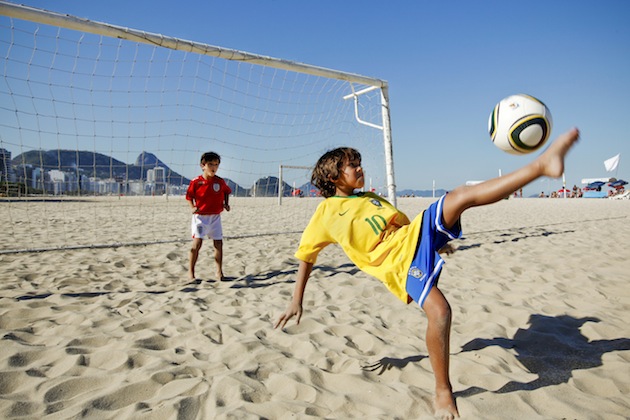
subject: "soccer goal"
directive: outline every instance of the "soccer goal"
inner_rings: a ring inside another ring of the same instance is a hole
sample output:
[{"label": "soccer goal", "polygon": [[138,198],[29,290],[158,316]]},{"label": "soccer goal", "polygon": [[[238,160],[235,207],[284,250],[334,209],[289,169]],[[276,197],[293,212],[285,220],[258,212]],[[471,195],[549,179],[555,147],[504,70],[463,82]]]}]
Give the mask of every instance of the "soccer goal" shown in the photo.
[{"label": "soccer goal", "polygon": [[[0,83],[0,205],[6,225],[0,233],[0,253],[83,247],[115,246],[189,240],[189,212],[184,195],[190,180],[200,175],[199,156],[209,150],[222,156],[218,175],[225,179],[233,190],[230,217],[236,218],[240,210],[273,215],[274,222],[261,224],[259,232],[242,231],[225,221],[227,237],[300,231],[320,199],[310,183],[310,169],[325,150],[344,145],[360,149],[370,189],[396,202],[387,82],[374,78],[132,29],[0,1],[0,53],[3,58],[3,79]],[[120,226],[146,226],[142,238],[120,232]],[[28,232],[38,231],[37,239]]]}]

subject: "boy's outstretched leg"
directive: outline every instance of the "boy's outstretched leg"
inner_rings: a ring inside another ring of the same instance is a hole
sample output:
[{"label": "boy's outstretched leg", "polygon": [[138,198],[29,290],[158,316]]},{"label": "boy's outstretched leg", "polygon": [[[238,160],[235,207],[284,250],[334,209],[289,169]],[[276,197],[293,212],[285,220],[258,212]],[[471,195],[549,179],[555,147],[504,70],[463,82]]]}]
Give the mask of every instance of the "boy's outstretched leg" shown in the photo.
[{"label": "boy's outstretched leg", "polygon": [[451,309],[446,299],[438,288],[434,285],[422,306],[427,316],[428,322],[426,334],[426,340],[429,357],[434,374],[436,383],[434,405],[435,413],[435,417],[444,420],[451,420],[459,416],[450,381],[449,374],[450,340],[451,314]]},{"label": "boy's outstretched leg", "polygon": [[460,186],[445,196],[442,212],[445,226],[448,228],[452,227],[466,209],[473,207],[494,203],[504,198],[540,177],[545,176],[555,178],[560,177],[564,170],[564,159],[567,153],[579,137],[579,131],[574,128],[560,136],[539,156],[532,162],[504,176],[496,178],[471,186]]}]

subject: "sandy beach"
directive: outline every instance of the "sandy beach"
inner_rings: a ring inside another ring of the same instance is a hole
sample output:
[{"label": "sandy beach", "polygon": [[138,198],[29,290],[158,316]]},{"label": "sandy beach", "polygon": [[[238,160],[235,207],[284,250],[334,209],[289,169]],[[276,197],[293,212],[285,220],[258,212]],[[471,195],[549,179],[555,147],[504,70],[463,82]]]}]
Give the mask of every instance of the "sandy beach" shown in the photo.
[{"label": "sandy beach", "polygon": [[[262,207],[253,199],[232,199],[232,211],[224,214],[224,271],[229,281],[217,282],[208,244],[204,244],[197,266],[198,281],[187,281],[190,215],[183,197],[166,200],[110,199],[60,202],[45,222],[18,210],[21,203],[0,203],[0,207],[11,205],[11,216],[0,219],[0,240],[6,249],[54,247],[64,243],[133,244],[24,253],[0,253],[0,418],[195,419],[291,419],[296,418],[431,419],[434,380],[425,344],[426,317],[417,305],[403,305],[378,281],[358,271],[337,246],[328,247],[320,256],[306,290],[303,320],[298,326],[292,320],[284,331],[272,329],[292,295],[297,264],[293,254],[317,199],[295,199],[279,208],[271,201]],[[463,216],[464,238],[452,243],[458,250],[448,257],[439,285],[454,309],[451,342],[451,378],[462,419],[630,419],[630,200],[584,199],[508,199],[488,207],[472,209]],[[400,197],[398,206],[412,218],[429,205],[433,199]],[[78,221],[73,227],[62,223],[64,217]],[[51,203],[32,203],[28,207],[47,206]]]}]

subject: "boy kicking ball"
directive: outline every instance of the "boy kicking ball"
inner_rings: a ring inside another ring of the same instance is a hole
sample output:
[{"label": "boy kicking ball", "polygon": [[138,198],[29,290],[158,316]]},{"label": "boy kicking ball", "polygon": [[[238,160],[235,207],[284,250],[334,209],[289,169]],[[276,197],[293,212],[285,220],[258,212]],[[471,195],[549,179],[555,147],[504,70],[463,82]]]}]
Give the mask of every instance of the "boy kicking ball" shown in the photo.
[{"label": "boy kicking ball", "polygon": [[426,340],[430,360],[435,376],[435,414],[437,418],[452,419],[459,416],[449,376],[451,309],[448,302],[437,286],[440,273],[444,262],[438,252],[451,240],[461,237],[460,216],[468,208],[493,204],[542,176],[557,178],[563,174],[565,156],[579,137],[579,131],[574,128],[558,137],[547,150],[530,163],[509,174],[471,186],[460,186],[442,197],[412,221],[384,199],[373,193],[355,193],[365,186],[360,152],[350,148],[340,148],[327,152],[318,160],[312,175],[312,182],[326,199],[319,205],[303,233],[295,256],[300,260],[293,297],[287,308],[277,321],[274,328],[283,327],[295,316],[298,325],[302,316],[304,291],[314,264],[320,251],[329,244],[338,243],[347,255],[359,269],[381,280],[390,291],[405,303],[416,302],[425,311],[428,320]]}]

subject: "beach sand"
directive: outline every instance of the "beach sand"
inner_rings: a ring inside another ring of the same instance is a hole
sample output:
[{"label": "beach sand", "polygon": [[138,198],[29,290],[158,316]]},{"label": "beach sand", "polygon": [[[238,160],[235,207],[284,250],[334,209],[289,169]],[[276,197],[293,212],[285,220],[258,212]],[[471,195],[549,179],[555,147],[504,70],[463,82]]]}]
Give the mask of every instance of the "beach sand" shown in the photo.
[{"label": "beach sand", "polygon": [[[288,209],[261,211],[253,199],[232,199],[232,211],[224,214],[224,271],[230,281],[216,282],[209,244],[205,244],[197,266],[198,281],[188,282],[189,214],[185,202],[172,201],[156,229],[150,236],[133,207],[134,200],[124,200],[124,212],[104,202],[58,202],[65,215],[85,205],[104,235],[93,243],[166,237],[173,240],[157,244],[0,255],[0,418],[197,419],[275,419],[310,418],[432,419],[433,378],[425,343],[426,316],[418,306],[401,304],[380,282],[358,271],[336,245],[322,251],[307,287],[301,324],[291,321],[283,331],[272,328],[292,296],[297,265],[293,254],[317,199],[294,200]],[[464,238],[453,242],[458,251],[448,256],[439,285],[454,309],[451,342],[451,378],[462,419],[630,419],[630,201],[598,199],[509,199],[488,207],[471,209],[463,217]],[[67,240],[86,235],[65,227],[64,235],[55,234],[53,221],[43,226],[18,220],[15,214],[0,221],[0,240],[38,246],[38,234]],[[398,206],[412,218],[429,205],[432,199],[400,198]],[[292,233],[258,235],[285,229]]]}]

